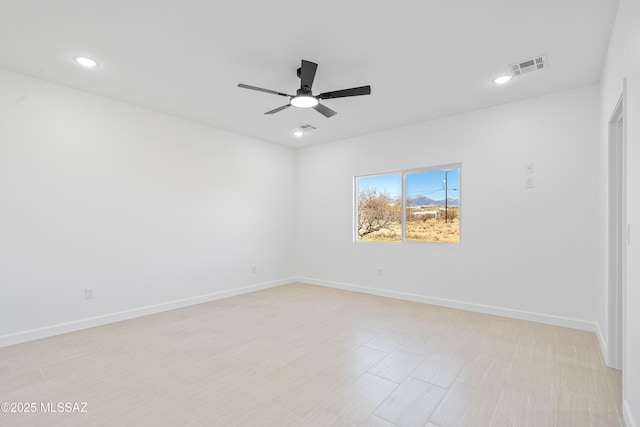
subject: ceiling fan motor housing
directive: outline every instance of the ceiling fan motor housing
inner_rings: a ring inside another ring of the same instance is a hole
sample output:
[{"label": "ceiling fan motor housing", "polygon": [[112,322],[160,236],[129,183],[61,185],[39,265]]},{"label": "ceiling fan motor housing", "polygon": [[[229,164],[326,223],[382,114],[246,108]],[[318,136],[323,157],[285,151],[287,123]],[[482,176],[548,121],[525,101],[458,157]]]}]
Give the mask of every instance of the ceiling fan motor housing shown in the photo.
[{"label": "ceiling fan motor housing", "polygon": [[[311,87],[303,84],[299,90],[297,90],[297,95],[306,94],[311,95]],[[298,78],[302,79],[302,67],[298,68],[296,73]]]},{"label": "ceiling fan motor housing", "polygon": [[238,84],[239,87],[291,98],[289,104],[277,108],[264,114],[273,114],[293,106],[300,108],[312,108],[328,118],[338,114],[326,106],[319,103],[319,99],[327,99],[356,96],[361,95],[369,95],[371,92],[370,86],[365,86],[321,93],[315,97],[312,93],[312,87],[318,65],[310,61],[302,60],[301,67],[297,69],[297,76],[301,79],[300,89],[297,90],[295,96],[280,92],[244,84]]}]

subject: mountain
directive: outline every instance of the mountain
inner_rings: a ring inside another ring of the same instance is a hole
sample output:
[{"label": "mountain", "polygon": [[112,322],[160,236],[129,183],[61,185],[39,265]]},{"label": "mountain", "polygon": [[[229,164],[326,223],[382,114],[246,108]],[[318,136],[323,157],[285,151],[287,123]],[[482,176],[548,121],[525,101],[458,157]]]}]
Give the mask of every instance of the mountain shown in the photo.
[{"label": "mountain", "polygon": [[[429,198],[425,196],[417,196],[412,198],[407,199],[407,206],[427,206],[431,205],[438,206],[445,206],[445,200],[434,200]],[[459,206],[459,200],[452,198],[448,198],[448,206]]]},{"label": "mountain", "polygon": [[415,196],[417,197],[409,198],[407,200],[407,205],[410,206],[419,206],[438,205],[438,202],[425,196]]},{"label": "mountain", "polygon": [[[459,206],[459,199],[449,198],[448,199],[448,205],[451,206]],[[444,200],[436,201],[437,206],[438,205],[445,206],[445,200],[443,199]]]}]

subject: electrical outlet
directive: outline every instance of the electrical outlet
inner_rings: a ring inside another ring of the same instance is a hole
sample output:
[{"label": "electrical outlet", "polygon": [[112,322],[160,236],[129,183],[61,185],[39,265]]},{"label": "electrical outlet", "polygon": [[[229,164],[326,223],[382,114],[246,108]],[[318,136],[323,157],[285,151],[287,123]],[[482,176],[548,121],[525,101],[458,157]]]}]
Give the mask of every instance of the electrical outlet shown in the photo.
[{"label": "electrical outlet", "polygon": [[84,290],[84,294],[85,300],[92,300],[94,297],[94,289],[92,288],[85,288]]},{"label": "electrical outlet", "polygon": [[253,265],[251,272],[253,273],[251,274],[256,274],[257,272],[257,268],[254,266]]},{"label": "electrical outlet", "polygon": [[383,270],[382,268],[378,268],[378,275],[379,277],[383,276]]}]

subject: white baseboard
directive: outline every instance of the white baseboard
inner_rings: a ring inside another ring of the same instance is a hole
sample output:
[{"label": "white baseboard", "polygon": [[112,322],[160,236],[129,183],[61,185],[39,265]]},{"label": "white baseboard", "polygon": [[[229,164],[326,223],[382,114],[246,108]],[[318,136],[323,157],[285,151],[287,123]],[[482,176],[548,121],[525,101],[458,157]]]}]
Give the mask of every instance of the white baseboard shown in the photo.
[{"label": "white baseboard", "polygon": [[627,427],[638,427],[638,425],[635,420],[629,406],[628,400],[624,400],[623,403],[623,415],[626,426]]},{"label": "white baseboard", "polygon": [[494,315],[570,328],[588,331],[596,333],[598,328],[597,322],[525,311],[453,300],[374,288],[344,283],[301,277],[296,277],[298,282],[369,294],[386,297],[441,306]]},{"label": "white baseboard", "polygon": [[293,282],[293,278],[262,283],[213,293],[144,307],[88,318],[20,332],[0,336],[0,347],[3,347],[29,341],[53,336],[139,317],[184,307],[248,293],[283,285]]},{"label": "white baseboard", "polygon": [[606,343],[597,323],[583,320],[550,315],[466,302],[380,289],[344,283],[301,277],[295,277],[238,288],[134,309],[79,320],[0,336],[0,347],[57,335],[148,315],[179,308],[279,286],[294,282],[298,282],[399,299],[454,308],[488,314],[566,327],[594,332],[597,336],[606,360]]},{"label": "white baseboard", "polygon": [[605,365],[609,366],[608,341],[606,340],[599,323],[596,321],[596,328],[595,333],[599,343],[601,351],[601,355],[603,359]]}]

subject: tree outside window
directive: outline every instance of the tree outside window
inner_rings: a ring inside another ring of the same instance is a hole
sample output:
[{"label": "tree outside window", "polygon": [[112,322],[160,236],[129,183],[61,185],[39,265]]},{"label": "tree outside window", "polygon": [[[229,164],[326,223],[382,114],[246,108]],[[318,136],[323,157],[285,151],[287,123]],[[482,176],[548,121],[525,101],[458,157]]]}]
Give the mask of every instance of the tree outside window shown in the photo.
[{"label": "tree outside window", "polygon": [[450,167],[442,167],[386,174],[356,177],[356,203],[357,207],[356,218],[356,241],[396,242],[405,241],[436,242],[460,242],[460,164]]}]

